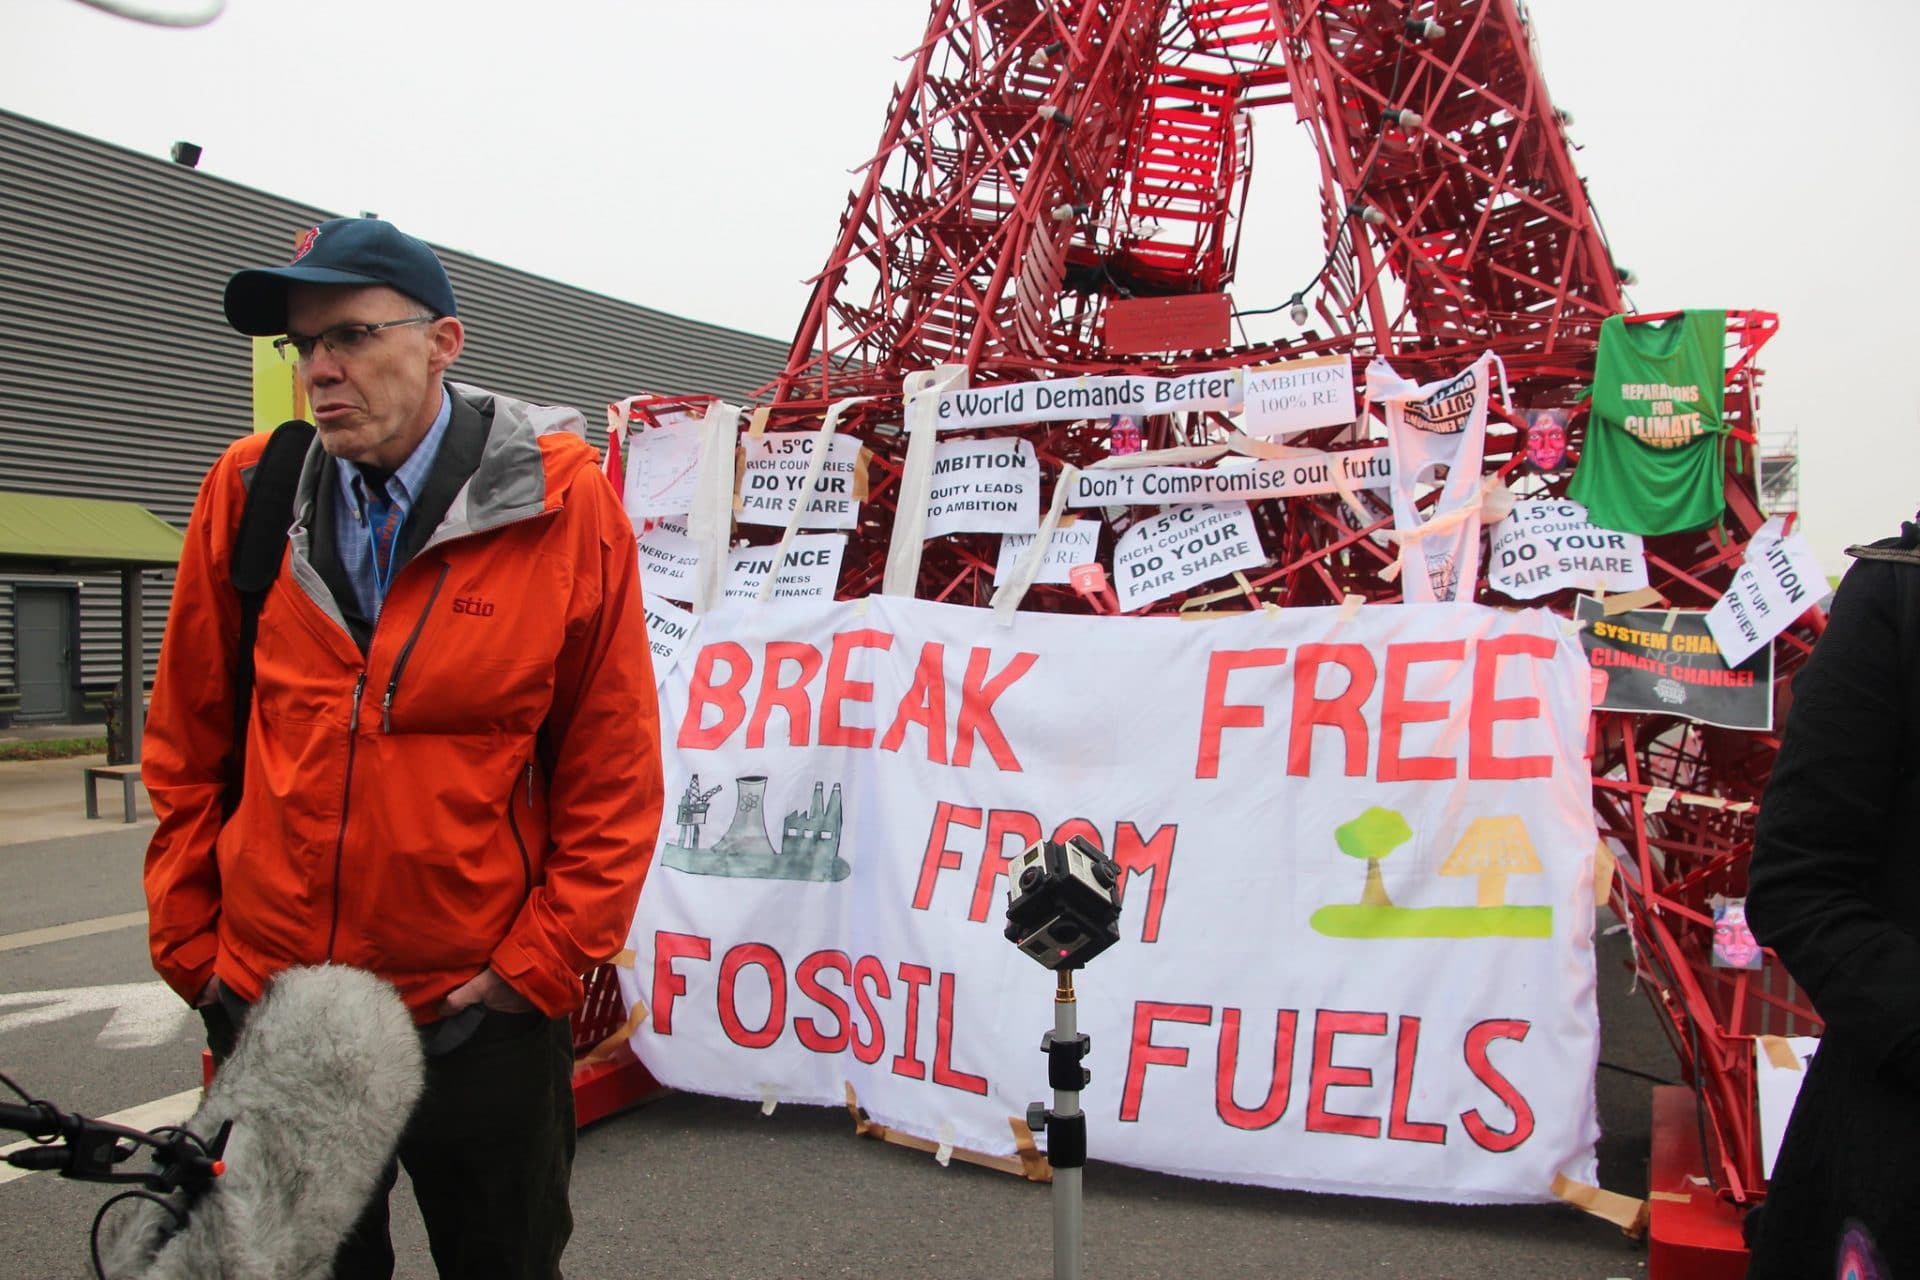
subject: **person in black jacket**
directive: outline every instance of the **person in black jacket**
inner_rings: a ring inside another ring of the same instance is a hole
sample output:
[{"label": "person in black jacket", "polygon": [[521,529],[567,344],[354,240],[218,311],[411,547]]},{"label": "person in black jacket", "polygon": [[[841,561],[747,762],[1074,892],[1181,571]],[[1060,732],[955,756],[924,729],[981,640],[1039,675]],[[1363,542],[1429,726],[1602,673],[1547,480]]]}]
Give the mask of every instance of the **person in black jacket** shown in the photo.
[{"label": "person in black jacket", "polygon": [[1819,1012],[1826,1027],[1785,1134],[1767,1199],[1751,1221],[1751,1280],[1837,1276],[1920,1277],[1920,522],[1919,517],[1896,538],[1848,550],[1857,560],[1838,588],[1824,634],[1796,682],[1781,747],[1760,808],[1746,910],[1755,935],[1774,950]]}]

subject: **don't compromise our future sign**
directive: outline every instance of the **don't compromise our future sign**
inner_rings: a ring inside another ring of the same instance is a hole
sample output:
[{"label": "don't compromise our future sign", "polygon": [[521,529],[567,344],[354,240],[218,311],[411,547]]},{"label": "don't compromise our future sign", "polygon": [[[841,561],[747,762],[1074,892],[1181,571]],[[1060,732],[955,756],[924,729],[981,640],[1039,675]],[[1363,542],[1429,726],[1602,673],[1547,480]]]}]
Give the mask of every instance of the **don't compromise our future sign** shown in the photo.
[{"label": "don't compromise our future sign", "polygon": [[722,606],[706,615],[662,689],[667,817],[634,928],[624,994],[648,1010],[632,1044],[663,1084],[741,1098],[842,1106],[848,1085],[877,1122],[963,1149],[1007,1155],[1028,1102],[1049,1097],[1039,1036],[1052,1025],[1053,977],[1002,937],[1008,862],[1038,838],[1086,835],[1124,868],[1121,940],[1079,976],[1079,1027],[1090,1035],[1089,1147],[1093,1158],[1233,1182],[1455,1202],[1546,1201],[1556,1175],[1593,1183],[1597,1035],[1592,948],[1594,827],[1585,759],[1588,665],[1554,614],[1456,605],[1290,610],[1201,623],[1020,613],[1004,627],[987,610],[880,597]]}]

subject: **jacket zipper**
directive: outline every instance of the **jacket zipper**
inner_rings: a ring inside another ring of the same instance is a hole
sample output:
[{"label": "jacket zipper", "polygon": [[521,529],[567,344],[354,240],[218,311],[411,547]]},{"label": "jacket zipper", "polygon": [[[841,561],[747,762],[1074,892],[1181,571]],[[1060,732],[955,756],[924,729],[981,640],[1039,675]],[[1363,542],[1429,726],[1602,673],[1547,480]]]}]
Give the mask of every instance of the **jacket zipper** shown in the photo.
[{"label": "jacket zipper", "polygon": [[340,821],[334,854],[332,906],[326,955],[327,962],[333,962],[340,915],[341,880],[344,840],[346,833],[351,790],[351,780],[355,753],[361,701],[368,675],[363,669],[356,678],[349,724],[349,737]]},{"label": "jacket zipper", "polygon": [[[523,866],[523,899],[531,894],[531,859],[515,814],[516,787],[510,790],[507,814],[510,828]],[[528,808],[531,812],[533,801],[533,763],[528,761],[525,771]]]},{"label": "jacket zipper", "polygon": [[381,713],[383,734],[391,734],[391,709],[396,693],[398,684],[419,636],[450,570],[450,564],[443,563],[428,600],[419,615],[396,661],[383,697]]}]

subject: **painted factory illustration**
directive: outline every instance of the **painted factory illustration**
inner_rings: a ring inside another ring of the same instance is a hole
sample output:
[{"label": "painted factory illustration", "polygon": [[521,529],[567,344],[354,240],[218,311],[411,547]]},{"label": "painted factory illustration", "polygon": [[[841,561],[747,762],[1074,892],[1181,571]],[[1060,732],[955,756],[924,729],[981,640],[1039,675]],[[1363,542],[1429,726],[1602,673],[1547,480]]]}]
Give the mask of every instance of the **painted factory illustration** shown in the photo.
[{"label": "painted factory illustration", "polygon": [[839,881],[851,874],[851,866],[840,854],[843,819],[841,786],[835,782],[828,796],[825,782],[815,780],[809,807],[786,814],[777,850],[768,837],[763,814],[767,777],[763,775],[742,776],[735,780],[736,805],[729,827],[710,847],[700,846],[701,830],[707,823],[712,799],[725,788],[719,784],[703,789],[697,774],[692,776],[676,807],[677,837],[666,845],[662,854],[666,866],[692,874],[766,879]]}]

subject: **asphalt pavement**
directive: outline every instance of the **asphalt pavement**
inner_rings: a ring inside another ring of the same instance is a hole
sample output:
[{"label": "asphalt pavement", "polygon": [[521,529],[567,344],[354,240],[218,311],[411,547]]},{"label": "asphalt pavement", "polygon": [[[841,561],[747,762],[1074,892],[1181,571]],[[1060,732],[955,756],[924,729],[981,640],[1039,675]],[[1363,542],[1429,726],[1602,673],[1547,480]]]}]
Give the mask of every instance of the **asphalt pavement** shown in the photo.
[{"label": "asphalt pavement", "polygon": [[[572,1280],[642,1277],[782,1278],[859,1276],[1002,1280],[1051,1276],[1052,1206],[1047,1186],[856,1136],[845,1111],[785,1105],[764,1116],[758,1104],[673,1093],[583,1130],[574,1175],[575,1234],[564,1265]],[[33,1094],[95,1117],[190,1091],[199,1084],[199,1022],[155,991],[145,946],[139,870],[151,819],[121,824],[116,797],[99,820],[82,815],[79,760],[0,765],[0,1067]],[[1606,1223],[1563,1205],[1460,1207],[1277,1191],[1197,1181],[1094,1162],[1084,1176],[1087,1277],[1562,1277],[1592,1280],[1645,1276],[1645,1248]],[[1601,1120],[1600,1181],[1608,1190],[1645,1195],[1652,1076],[1672,1080],[1678,1069],[1643,994],[1632,992],[1628,941],[1618,932],[1598,940],[1603,1064],[1595,1083]],[[0,1277],[84,1277],[88,1226],[108,1191],[38,1173],[0,1183]],[[394,1218],[400,1277],[430,1277],[434,1273],[403,1181]],[[52,1006],[63,1014],[22,1026],[21,1011]]]}]

